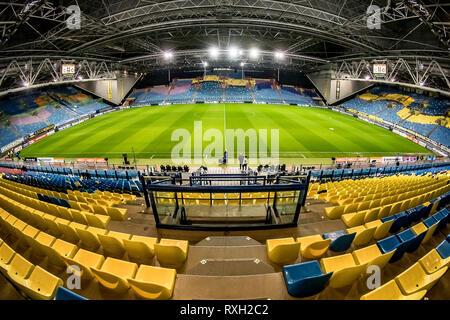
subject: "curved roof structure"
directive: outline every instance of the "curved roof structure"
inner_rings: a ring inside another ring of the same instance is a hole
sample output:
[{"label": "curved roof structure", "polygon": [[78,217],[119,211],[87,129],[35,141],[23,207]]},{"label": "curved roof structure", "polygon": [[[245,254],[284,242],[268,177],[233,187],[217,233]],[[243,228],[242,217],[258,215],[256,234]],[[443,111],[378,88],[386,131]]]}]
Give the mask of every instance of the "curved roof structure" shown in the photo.
[{"label": "curved roof structure", "polygon": [[[208,51],[212,46],[225,53],[230,47],[242,48],[243,53],[236,63],[244,62],[251,64],[253,68],[272,66],[292,68],[308,72],[332,65],[336,71],[346,69],[345,62],[358,66],[374,59],[391,63],[391,70],[398,64],[398,72],[412,75],[411,84],[420,85],[431,79],[430,87],[450,90],[448,80],[449,50],[449,5],[440,0],[375,0],[370,2],[363,0],[301,0],[285,1],[263,0],[175,0],[163,1],[127,0],[77,0],[78,6],[70,6],[70,1],[27,1],[0,2],[1,29],[0,64],[3,68],[0,86],[4,89],[12,88],[18,84],[13,80],[8,83],[8,76],[18,75],[22,82],[35,85],[49,68],[55,82],[63,81],[58,75],[59,65],[65,61],[75,61],[83,71],[85,80],[100,77],[113,77],[112,71],[124,69],[130,72],[166,68],[168,63],[173,67],[185,67],[200,66],[206,59],[215,64],[223,64],[225,59],[211,59]],[[28,61],[35,71],[42,69],[36,79],[26,79],[26,70],[22,61]],[[412,70],[418,66],[428,75],[414,77]],[[252,48],[259,48],[258,57],[253,59],[246,52]],[[276,59],[274,52],[282,52],[286,59]],[[170,51],[173,55],[169,60],[165,54]]]}]

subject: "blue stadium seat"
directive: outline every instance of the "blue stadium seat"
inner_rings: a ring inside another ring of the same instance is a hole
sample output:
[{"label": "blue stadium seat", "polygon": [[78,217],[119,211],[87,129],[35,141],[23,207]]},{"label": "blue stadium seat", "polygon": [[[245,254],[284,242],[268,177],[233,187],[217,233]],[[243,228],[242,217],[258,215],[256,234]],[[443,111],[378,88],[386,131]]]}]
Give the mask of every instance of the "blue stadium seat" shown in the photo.
[{"label": "blue stadium seat", "polygon": [[299,298],[307,297],[315,295],[324,290],[327,285],[332,274],[332,272],[325,274],[321,270],[318,260],[307,262],[286,266],[283,267],[283,274],[287,290],[291,296]]},{"label": "blue stadium seat", "polygon": [[339,231],[327,233],[322,235],[323,239],[331,239],[332,241],[329,247],[329,250],[336,252],[340,252],[345,251],[350,247],[356,235],[356,231],[355,233],[347,234],[345,230],[341,230]]}]

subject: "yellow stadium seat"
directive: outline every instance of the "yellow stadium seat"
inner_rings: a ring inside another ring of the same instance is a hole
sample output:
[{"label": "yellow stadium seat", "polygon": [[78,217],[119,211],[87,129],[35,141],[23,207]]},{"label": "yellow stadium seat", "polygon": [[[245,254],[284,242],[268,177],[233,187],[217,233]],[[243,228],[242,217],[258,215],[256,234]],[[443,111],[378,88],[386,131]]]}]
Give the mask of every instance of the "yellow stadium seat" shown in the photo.
[{"label": "yellow stadium seat", "polygon": [[269,259],[273,262],[277,264],[286,264],[295,262],[297,260],[300,249],[300,243],[296,242],[294,238],[290,238],[276,239],[271,239],[266,241],[267,252]]},{"label": "yellow stadium seat", "polygon": [[378,218],[379,210],[381,209],[377,208],[373,208],[368,210],[367,211],[365,215],[364,220],[365,223],[376,220]]},{"label": "yellow stadium seat", "polygon": [[67,209],[69,210],[74,221],[81,224],[87,225],[88,223],[86,218],[84,212],[82,212],[78,210],[72,209]]},{"label": "yellow stadium seat", "polygon": [[139,266],[135,263],[129,262],[108,257],[100,268],[91,267],[92,272],[100,284],[107,289],[112,291],[117,294],[120,294],[126,292],[130,286],[127,279],[134,278]]},{"label": "yellow stadium seat", "polygon": [[58,209],[59,211],[59,217],[66,220],[71,221],[73,221],[74,220],[71,213],[68,208],[60,206]]},{"label": "yellow stadium seat", "polygon": [[319,258],[326,253],[331,243],[331,239],[324,239],[319,235],[312,235],[314,236],[309,236],[298,238],[295,241],[300,243],[300,250],[301,256],[310,259],[315,259]]},{"label": "yellow stadium seat", "polygon": [[436,249],[432,249],[431,251],[420,259],[419,262],[425,271],[429,274],[431,274],[441,269],[450,265],[450,257],[443,259],[437,251]]},{"label": "yellow stadium seat", "polygon": [[42,248],[48,258],[48,263],[53,266],[57,268],[62,268],[66,266],[65,261],[63,257],[72,258],[78,249],[75,245],[60,239],[56,239],[56,241],[50,246],[45,246]]},{"label": "yellow stadium seat", "polygon": [[108,216],[104,216],[96,214],[89,213],[85,213],[85,216],[87,220],[87,224],[90,226],[100,228],[107,228],[108,225],[111,219],[112,218]]},{"label": "yellow stadium seat", "polygon": [[58,224],[55,222],[57,218],[53,220],[49,219],[46,219],[46,223],[48,230],[48,232],[57,238],[59,238],[63,236],[63,232],[59,229]]},{"label": "yellow stadium seat", "polygon": [[401,210],[402,202],[397,202],[393,204],[390,211],[389,216],[393,215],[397,213],[401,212]]},{"label": "yellow stadium seat", "polygon": [[348,254],[339,255],[334,257],[322,258],[320,262],[322,269],[324,273],[328,273],[333,272],[333,273],[330,279],[329,286],[333,288],[340,288],[345,287],[350,285],[360,277],[362,273],[365,269],[366,264],[356,264],[352,254],[348,253]]},{"label": "yellow stadium seat", "polygon": [[33,246],[32,244],[33,254],[40,256],[45,256],[45,251],[42,247],[50,246],[55,242],[56,238],[42,231],[38,233],[34,239]]},{"label": "yellow stadium seat", "polygon": [[55,297],[58,287],[63,286],[63,281],[59,278],[50,273],[38,266],[36,266],[31,273],[28,279],[23,282],[19,283],[20,288],[32,299],[37,300],[51,300]]},{"label": "yellow stadium seat", "polygon": [[333,207],[329,207],[325,208],[325,213],[329,219],[337,219],[341,217],[344,211],[344,206],[335,206]]},{"label": "yellow stadium seat", "polygon": [[133,291],[140,297],[146,299],[153,299],[165,300],[171,298],[173,292],[176,276],[176,270],[174,269],[163,268],[145,265],[141,265],[138,270],[133,280],[129,277],[128,281]]},{"label": "yellow stadium seat", "polygon": [[426,290],[422,290],[410,295],[404,295],[394,279],[385,284],[378,288],[364,295],[359,299],[364,300],[421,300],[425,295],[427,291]]},{"label": "yellow stadium seat", "polygon": [[382,207],[381,208],[378,214],[378,219],[381,219],[386,217],[389,216],[390,211],[392,207],[392,205],[388,204],[390,205],[386,205]]},{"label": "yellow stadium seat", "polygon": [[[99,269],[101,267],[105,260],[104,256],[83,249],[79,249],[73,258],[67,257],[63,257],[66,263],[67,267],[73,266],[77,266],[80,272],[79,276],[80,276],[82,280],[88,280],[94,278],[94,274],[91,272],[91,268]],[[76,274],[78,270],[72,269],[72,273]]]},{"label": "yellow stadium seat", "polygon": [[7,272],[7,276],[11,279],[17,283],[22,283],[31,273],[34,267],[34,265],[27,260],[22,256],[21,255],[16,253],[10,263]]},{"label": "yellow stadium seat", "polygon": [[28,246],[32,247],[35,245],[34,240],[34,239],[37,235],[39,232],[39,230],[29,225],[27,225],[23,230],[22,232],[23,238],[28,245]]},{"label": "yellow stadium seat", "polygon": [[92,206],[95,214],[103,215],[108,216],[108,212],[106,207],[104,206],[98,205],[94,205]]},{"label": "yellow stadium seat", "polygon": [[361,202],[358,207],[357,211],[361,211],[368,210],[370,206],[370,201],[364,201],[366,202]]},{"label": "yellow stadium seat", "polygon": [[157,242],[157,238],[148,237],[140,236],[133,235],[131,240],[123,240],[124,246],[130,260],[134,262],[148,264],[152,262],[154,255],[154,246]]},{"label": "yellow stadium seat", "polygon": [[341,219],[345,224],[349,228],[361,225],[364,221],[364,219],[368,211],[368,210],[364,211],[356,212],[353,213],[349,213],[342,215]]},{"label": "yellow stadium seat", "polygon": [[352,254],[357,264],[364,265],[368,267],[374,265],[378,266],[380,269],[384,268],[391,258],[395,251],[395,249],[387,253],[383,254],[381,252],[376,244],[374,244],[354,251],[353,250]]},{"label": "yellow stadium seat", "polygon": [[126,219],[127,209],[117,208],[113,207],[109,207],[107,208],[108,214],[112,220],[124,220]]},{"label": "yellow stadium seat", "polygon": [[417,292],[421,290],[430,290],[435,283],[446,273],[448,267],[444,267],[435,272],[431,274],[427,274],[419,262],[417,262],[409,268],[396,277],[395,280],[397,282],[403,293],[409,295]]},{"label": "yellow stadium seat", "polygon": [[363,227],[365,226],[359,226],[347,229],[347,233],[350,234],[356,232],[356,234],[352,244],[357,246],[361,246],[366,244],[372,240],[376,229],[376,227],[368,228]]},{"label": "yellow stadium seat", "polygon": [[188,248],[188,241],[177,240],[167,239],[161,239],[159,243],[154,244],[155,254],[158,260],[162,266],[176,269],[182,266],[187,258]]},{"label": "yellow stadium seat", "polygon": [[0,271],[5,274],[8,270],[11,262],[15,254],[15,251],[5,243],[0,244]]},{"label": "yellow stadium seat", "polygon": [[366,229],[367,228],[376,227],[376,230],[373,236],[375,240],[379,240],[387,236],[392,225],[394,221],[395,220],[390,220],[383,223],[381,220],[374,220],[376,221],[369,222],[365,224]]},{"label": "yellow stadium seat", "polygon": [[121,258],[125,252],[125,248],[122,240],[131,240],[131,235],[129,234],[111,231],[106,234],[97,234],[99,240],[104,251],[105,255],[111,256],[117,258]]},{"label": "yellow stadium seat", "polygon": [[81,229],[85,229],[88,227],[85,225],[79,224],[75,222],[70,222],[64,219],[56,219],[55,222],[57,223],[58,227],[63,233],[62,239],[72,243],[74,244],[78,244],[80,240],[80,239],[76,231],[77,228]]},{"label": "yellow stadium seat", "polygon": [[422,243],[427,243],[431,238],[438,225],[438,221],[429,228],[426,227],[424,223],[420,222],[421,223],[418,223],[412,227],[411,228],[412,231],[417,235],[421,234],[421,233],[426,231],[427,232],[423,240],[422,239]]},{"label": "yellow stadium seat", "polygon": [[356,212],[359,205],[359,203],[351,203],[353,204],[346,205],[344,209],[344,213],[343,211],[344,214],[355,212]]},{"label": "yellow stadium seat", "polygon": [[100,241],[98,237],[98,234],[103,234],[104,236],[107,232],[107,230],[99,228],[91,227],[89,227],[85,229],[75,228],[77,234],[82,244],[86,249],[93,250],[97,250],[100,246],[101,245]]}]

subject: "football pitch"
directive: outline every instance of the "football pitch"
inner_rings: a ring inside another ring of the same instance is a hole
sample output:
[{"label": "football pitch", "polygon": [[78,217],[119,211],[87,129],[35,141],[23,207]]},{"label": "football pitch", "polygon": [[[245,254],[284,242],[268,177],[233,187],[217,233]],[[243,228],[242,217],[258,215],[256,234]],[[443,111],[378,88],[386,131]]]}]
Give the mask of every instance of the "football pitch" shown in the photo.
[{"label": "football pitch", "polygon": [[[431,154],[430,151],[411,141],[382,128],[365,122],[356,118],[325,109],[282,105],[232,104],[186,104],[182,105],[158,106],[126,109],[97,117],[52,135],[21,151],[21,157],[58,157],[67,159],[80,158],[99,158],[120,159],[123,153],[127,153],[130,160],[134,157],[141,160],[170,160],[173,149],[180,145],[180,136],[190,134],[190,139],[181,143],[194,157],[196,149],[195,145],[199,140],[203,151],[212,141],[211,134],[218,139],[217,134],[222,133],[223,139],[214,143],[219,143],[225,148],[227,136],[226,131],[235,130],[238,134],[249,130],[257,135],[258,153],[264,146],[271,155],[272,140],[277,139],[272,133],[273,129],[278,130],[278,158],[283,159],[299,159],[340,157],[408,155]],[[250,138],[246,138],[246,153],[251,152],[249,145]],[[234,148],[236,157],[238,142],[234,142]],[[265,129],[267,134],[261,134]],[[217,159],[223,155],[217,154]]]}]

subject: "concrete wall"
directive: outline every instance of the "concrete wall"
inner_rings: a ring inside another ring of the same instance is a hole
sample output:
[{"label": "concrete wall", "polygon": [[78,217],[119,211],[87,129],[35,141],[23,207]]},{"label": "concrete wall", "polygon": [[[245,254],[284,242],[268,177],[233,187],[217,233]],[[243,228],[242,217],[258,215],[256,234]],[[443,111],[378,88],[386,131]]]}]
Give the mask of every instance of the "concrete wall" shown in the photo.
[{"label": "concrete wall", "polygon": [[133,87],[139,78],[135,76],[130,76],[122,75],[115,80],[107,80],[93,81],[81,83],[77,84],[77,86],[100,97],[117,105],[125,98],[128,93]]},{"label": "concrete wall", "polygon": [[333,80],[332,77],[333,74],[331,70],[324,70],[314,73],[308,74],[307,76],[326,100],[328,104],[334,104],[348,97],[373,85],[371,82],[365,81],[341,80]]}]

